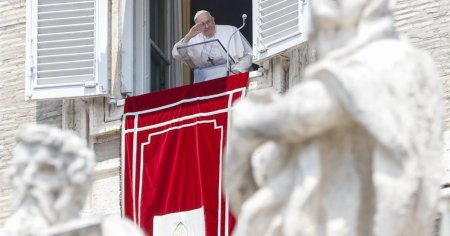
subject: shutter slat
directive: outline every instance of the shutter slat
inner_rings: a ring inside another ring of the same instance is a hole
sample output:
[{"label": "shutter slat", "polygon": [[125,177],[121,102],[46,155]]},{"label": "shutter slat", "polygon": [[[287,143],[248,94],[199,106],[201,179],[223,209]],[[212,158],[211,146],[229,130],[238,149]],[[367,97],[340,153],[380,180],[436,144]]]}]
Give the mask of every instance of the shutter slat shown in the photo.
[{"label": "shutter slat", "polygon": [[[46,85],[50,85],[53,87],[61,86],[60,87],[66,86],[81,85],[84,81],[88,81],[93,80],[94,75],[90,74],[87,74],[83,75],[78,75],[66,76],[47,78],[41,78],[38,83],[37,85],[39,86]],[[60,82],[63,81],[65,82]]]},{"label": "shutter slat", "polygon": [[286,24],[292,24],[287,22],[295,22],[298,26],[298,20],[295,18],[297,14],[298,16],[298,11],[296,11],[282,16],[278,18],[273,19],[261,25],[260,30],[260,32],[264,32],[264,31],[272,28],[275,27],[279,28],[280,27],[284,27],[281,25]]},{"label": "shutter slat", "polygon": [[94,57],[94,53],[90,52],[86,53],[82,53],[68,54],[64,54],[45,56],[40,56],[38,59],[38,64],[55,63],[59,62],[63,62],[68,61],[66,62],[76,61],[93,59]]},{"label": "shutter slat", "polygon": [[59,62],[55,63],[43,63],[39,64],[38,70],[42,72],[46,71],[57,70],[62,70],[72,68],[82,68],[91,67],[93,64],[94,60],[92,59],[90,60],[70,61]]},{"label": "shutter slat", "polygon": [[[273,35],[277,34],[285,29],[296,28],[298,28],[298,22],[296,19],[292,19],[294,20],[284,21],[282,24],[281,22],[276,26],[263,30],[262,29],[260,33],[262,38],[266,38],[272,35]],[[279,29],[281,28],[282,30]]]},{"label": "shutter slat", "polygon": [[[261,22],[263,25],[270,22],[275,19],[277,19],[286,15],[291,15],[291,18],[294,19],[298,19],[299,13],[297,6],[290,6],[292,7],[287,7],[276,11],[272,11],[267,14],[263,15],[261,15]],[[294,14],[294,15],[291,14],[295,13]]]},{"label": "shutter slat", "polygon": [[38,9],[41,13],[54,12],[59,12],[68,10],[72,10],[89,9],[89,8],[93,9],[94,7],[94,3],[92,2],[74,2],[72,3],[53,4],[45,5],[40,5],[39,4]]},{"label": "shutter slat", "polygon": [[265,8],[275,4],[281,1],[277,0],[261,0],[260,2],[260,6],[261,8]]},{"label": "shutter slat", "polygon": [[77,1],[71,0],[49,0],[51,1],[40,0],[38,6],[47,6],[62,5],[71,4],[88,3],[95,3],[95,0],[81,0]]},{"label": "shutter slat", "polygon": [[271,13],[272,12],[279,11],[283,9],[291,7],[298,6],[298,0],[290,0],[286,1],[274,2],[274,3],[261,8],[261,15],[266,15]]},{"label": "shutter slat", "polygon": [[94,74],[93,67],[86,67],[82,68],[78,68],[64,69],[55,70],[39,71],[39,67],[38,69],[38,73],[37,71],[39,77],[46,78],[57,77],[66,76],[81,75]]},{"label": "shutter slat", "polygon": [[85,9],[79,10],[81,9],[76,9],[74,10],[69,10],[52,12],[40,13],[38,15],[38,20],[53,19],[55,18],[76,17],[91,16],[95,14],[95,9]]},{"label": "shutter slat", "polygon": [[[43,5],[58,4],[71,3],[75,1],[73,0],[39,0],[39,5]],[[86,0],[84,1],[77,1],[80,2],[95,2],[95,0]]]},{"label": "shutter slat", "polygon": [[39,27],[52,26],[69,25],[73,23],[78,23],[76,24],[85,23],[91,23],[94,21],[94,17],[92,14],[91,16],[71,17],[62,18],[50,19],[40,20],[38,21],[38,25]]},{"label": "shutter slat", "polygon": [[38,43],[38,49],[47,49],[54,48],[69,47],[84,46],[88,45],[92,45],[94,38],[79,38],[81,39],[62,40],[52,41],[42,42]]},{"label": "shutter slat", "polygon": [[261,39],[263,44],[270,46],[270,45],[293,35],[298,34],[298,27],[291,27],[278,32],[274,34],[270,34],[270,35],[266,37]]},{"label": "shutter slat", "polygon": [[38,57],[41,56],[57,55],[64,54],[80,53],[84,53],[93,52],[94,48],[93,44],[89,46],[85,46],[71,47],[63,47],[55,49],[38,49]]},{"label": "shutter slat", "polygon": [[87,31],[83,31],[63,32],[57,33],[43,34],[39,34],[38,37],[38,41],[41,42],[41,41],[45,42],[55,40],[59,40],[74,39],[81,38],[94,37],[94,30],[88,30]]},{"label": "shutter slat", "polygon": [[38,27],[38,35],[42,34],[61,33],[65,32],[82,31],[94,30],[94,25],[93,23],[90,23],[86,24],[76,24],[68,25],[54,26],[42,27]]}]

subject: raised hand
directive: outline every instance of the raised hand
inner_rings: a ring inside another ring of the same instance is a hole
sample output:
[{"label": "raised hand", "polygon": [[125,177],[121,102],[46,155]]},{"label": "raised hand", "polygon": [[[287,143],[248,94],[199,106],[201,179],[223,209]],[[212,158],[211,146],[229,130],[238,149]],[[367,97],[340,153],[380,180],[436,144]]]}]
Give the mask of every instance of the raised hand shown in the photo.
[{"label": "raised hand", "polygon": [[200,23],[198,23],[191,27],[191,28],[184,38],[183,39],[183,43],[185,43],[189,42],[189,40],[197,35],[202,32],[203,28],[204,28],[202,24]]}]

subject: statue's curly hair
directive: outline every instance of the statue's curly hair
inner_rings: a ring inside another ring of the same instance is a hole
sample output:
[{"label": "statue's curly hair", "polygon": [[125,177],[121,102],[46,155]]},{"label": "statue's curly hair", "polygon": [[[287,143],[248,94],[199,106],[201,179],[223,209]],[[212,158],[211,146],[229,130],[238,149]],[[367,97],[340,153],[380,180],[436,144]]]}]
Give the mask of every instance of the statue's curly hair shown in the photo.
[{"label": "statue's curly hair", "polygon": [[[65,201],[70,201],[82,207],[85,198],[84,194],[89,190],[91,184],[94,166],[95,166],[95,156],[92,150],[87,146],[86,141],[77,136],[73,131],[60,129],[52,126],[39,124],[27,124],[20,129],[16,137],[17,143],[11,165],[6,175],[6,178],[13,188],[17,189],[27,173],[22,173],[25,166],[34,159],[42,163],[51,163],[53,167],[57,168],[56,171],[64,177],[61,181],[62,189],[58,192],[66,197]],[[72,192],[73,196],[69,196]]]}]

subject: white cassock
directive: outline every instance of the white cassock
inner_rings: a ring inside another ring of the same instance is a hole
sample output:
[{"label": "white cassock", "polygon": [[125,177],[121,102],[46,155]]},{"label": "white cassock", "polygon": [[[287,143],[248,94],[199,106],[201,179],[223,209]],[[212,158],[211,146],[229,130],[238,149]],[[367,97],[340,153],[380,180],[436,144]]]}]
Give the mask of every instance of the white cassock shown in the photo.
[{"label": "white cassock", "polygon": [[[175,44],[172,51],[172,54],[174,58],[182,60],[194,70],[195,76],[194,81],[197,82],[223,77],[227,75],[226,64],[226,51],[230,37],[237,29],[236,27],[227,25],[216,25],[216,30],[215,35],[209,38],[201,34],[199,34],[191,39],[188,43],[183,43],[182,40]],[[252,64],[251,57],[252,48],[241,32],[237,32],[232,38],[229,45],[229,54],[235,62],[235,63],[231,68],[234,73],[247,72]],[[210,40],[219,40],[222,46],[216,42],[203,44],[199,44]],[[197,44],[198,44],[199,45],[178,50],[178,47]]]}]

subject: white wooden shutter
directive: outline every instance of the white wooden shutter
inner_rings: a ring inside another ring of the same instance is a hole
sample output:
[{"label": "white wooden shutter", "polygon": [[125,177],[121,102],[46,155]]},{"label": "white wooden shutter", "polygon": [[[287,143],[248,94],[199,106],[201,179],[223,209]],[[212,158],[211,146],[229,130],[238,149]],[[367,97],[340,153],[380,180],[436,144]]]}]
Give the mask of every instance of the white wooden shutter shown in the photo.
[{"label": "white wooden shutter", "polygon": [[108,18],[108,1],[104,0],[28,0],[27,6],[26,85],[26,100],[33,99],[42,99],[104,95],[108,95],[108,52],[107,48]]},{"label": "white wooden shutter", "polygon": [[309,0],[253,0],[253,48],[254,60],[257,63],[269,58],[274,55],[306,41],[307,39],[307,31],[310,23],[309,20]]}]

